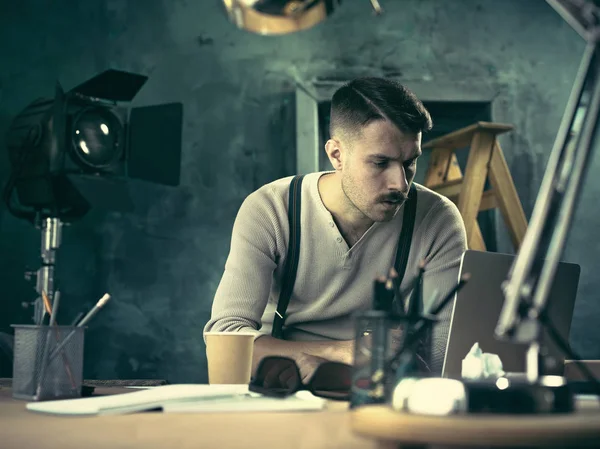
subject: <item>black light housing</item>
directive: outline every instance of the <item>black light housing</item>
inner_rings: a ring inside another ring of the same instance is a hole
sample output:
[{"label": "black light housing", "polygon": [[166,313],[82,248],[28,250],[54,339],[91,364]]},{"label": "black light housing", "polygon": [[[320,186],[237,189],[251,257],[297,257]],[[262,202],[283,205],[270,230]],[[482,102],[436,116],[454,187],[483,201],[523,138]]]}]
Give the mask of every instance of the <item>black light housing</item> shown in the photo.
[{"label": "black light housing", "polygon": [[[119,103],[132,101],[147,80],[147,76],[110,69],[96,76],[67,92],[57,83],[54,99],[40,99],[33,102],[14,119],[9,129],[7,140],[12,171],[4,193],[4,199],[13,215],[33,221],[37,218],[56,217],[68,222],[83,217],[91,207],[100,207],[111,210],[130,211],[133,205],[128,193],[126,179],[137,179],[168,186],[179,186],[180,173],[183,108],[181,102],[140,107],[129,109]],[[16,190],[18,205],[13,199]]]}]

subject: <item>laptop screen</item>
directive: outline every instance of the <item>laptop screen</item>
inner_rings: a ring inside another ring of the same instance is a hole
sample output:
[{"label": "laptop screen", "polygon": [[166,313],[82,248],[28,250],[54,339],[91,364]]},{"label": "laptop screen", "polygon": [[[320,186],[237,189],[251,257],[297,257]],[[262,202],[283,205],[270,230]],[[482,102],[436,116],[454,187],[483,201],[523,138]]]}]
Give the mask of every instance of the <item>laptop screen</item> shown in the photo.
[{"label": "laptop screen", "polygon": [[[446,377],[461,378],[462,361],[475,343],[479,343],[482,352],[496,354],[500,357],[505,372],[525,372],[527,346],[498,340],[495,336],[495,330],[504,302],[504,296],[500,286],[506,279],[515,257],[515,255],[467,250],[463,255],[460,271],[460,276],[466,273],[472,274],[470,280],[458,294],[453,308],[442,375]],[[561,336],[568,341],[580,274],[580,265],[561,262],[558,266],[547,304],[548,316]],[[555,366],[548,367],[546,374],[562,375],[565,356],[562,352],[551,340],[545,331],[542,337],[550,356],[556,359]]]}]

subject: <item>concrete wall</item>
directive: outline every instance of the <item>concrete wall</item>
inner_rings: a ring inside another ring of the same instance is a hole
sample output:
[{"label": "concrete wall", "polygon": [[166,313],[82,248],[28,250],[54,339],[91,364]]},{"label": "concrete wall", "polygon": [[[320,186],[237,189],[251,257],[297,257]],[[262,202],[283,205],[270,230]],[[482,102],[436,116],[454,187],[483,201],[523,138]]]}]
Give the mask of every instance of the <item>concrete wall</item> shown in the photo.
[{"label": "concrete wall", "polygon": [[[184,104],[182,187],[173,189],[136,183],[131,187],[137,211],[124,215],[95,211],[65,231],[59,259],[65,320],[109,290],[115,299],[93,322],[87,334],[85,375],[89,378],[165,377],[172,382],[206,381],[202,327],[206,321],[227,254],[233,218],[244,197],[266,182],[294,173],[295,147],[294,86],[320,80],[341,80],[367,74],[395,76],[430,93],[440,92],[457,99],[474,89],[496,93],[498,117],[517,126],[502,142],[520,196],[529,217],[584,46],[582,41],[543,0],[426,0],[382,1],[386,14],[375,18],[367,0],[347,2],[331,20],[303,33],[275,38],[250,35],[229,25],[217,1],[145,1],[107,0],[95,2],[62,1],[50,8],[45,1],[1,2],[0,7],[0,132],[3,136],[11,117],[37,97],[51,95],[56,78],[68,89],[108,67],[149,74],[151,78],[134,102],[135,106],[181,100]],[[600,183],[593,174],[587,183],[568,244],[565,259],[582,265],[582,274],[571,339],[574,348],[587,357],[600,358],[600,334],[596,325],[600,317],[600,281],[594,274],[600,251],[596,199],[600,193]],[[15,219],[0,206],[0,326],[27,321],[30,314],[19,305],[34,294],[21,275],[26,266],[36,267],[40,234],[28,224]],[[5,181],[9,166],[3,150],[0,159],[0,181]],[[597,156],[590,171],[600,169]]]}]

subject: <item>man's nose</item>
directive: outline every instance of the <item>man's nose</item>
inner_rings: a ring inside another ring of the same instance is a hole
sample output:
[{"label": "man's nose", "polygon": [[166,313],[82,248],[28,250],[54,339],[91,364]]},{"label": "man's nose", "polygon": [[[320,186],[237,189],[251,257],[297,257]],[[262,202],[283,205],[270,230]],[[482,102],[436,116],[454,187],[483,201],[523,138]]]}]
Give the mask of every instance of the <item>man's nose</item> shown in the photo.
[{"label": "man's nose", "polygon": [[392,169],[389,174],[388,180],[388,189],[392,191],[397,191],[406,192],[408,189],[408,181],[404,167],[401,163]]}]

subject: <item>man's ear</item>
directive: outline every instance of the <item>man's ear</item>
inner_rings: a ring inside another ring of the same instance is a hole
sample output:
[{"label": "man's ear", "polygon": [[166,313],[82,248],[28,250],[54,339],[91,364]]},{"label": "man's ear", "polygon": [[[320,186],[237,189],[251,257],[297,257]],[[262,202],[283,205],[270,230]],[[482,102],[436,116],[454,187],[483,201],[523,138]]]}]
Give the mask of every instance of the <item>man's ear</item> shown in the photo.
[{"label": "man's ear", "polygon": [[342,151],[340,147],[341,146],[339,141],[333,139],[329,139],[325,145],[325,149],[328,157],[334,169],[337,171],[341,170],[342,166]]}]

